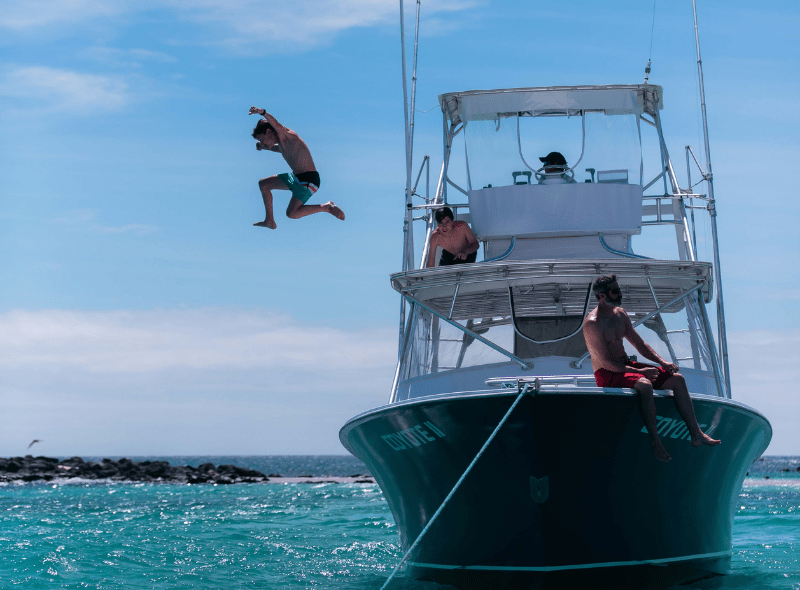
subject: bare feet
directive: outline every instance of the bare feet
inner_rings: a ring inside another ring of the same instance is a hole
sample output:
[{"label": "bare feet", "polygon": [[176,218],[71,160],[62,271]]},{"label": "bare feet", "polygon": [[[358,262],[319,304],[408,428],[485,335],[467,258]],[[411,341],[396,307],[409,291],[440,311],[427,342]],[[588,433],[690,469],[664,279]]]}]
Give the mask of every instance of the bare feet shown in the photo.
[{"label": "bare feet", "polygon": [[721,444],[721,440],[713,439],[705,433],[699,432],[699,435],[696,437],[692,437],[691,441],[691,445],[696,447],[702,445],[713,446]]},{"label": "bare feet", "polygon": [[276,229],[277,226],[275,221],[273,220],[268,220],[270,221],[265,220],[265,221],[255,223],[252,225],[259,227],[266,227],[272,229]]},{"label": "bare feet", "polygon": [[335,205],[332,201],[329,201],[323,205],[323,206],[327,212],[328,212],[338,219],[343,220],[345,219],[345,215],[341,208]]},{"label": "bare feet", "polygon": [[660,461],[667,462],[671,460],[671,457],[660,442],[657,444],[653,444],[653,451],[656,458]]}]

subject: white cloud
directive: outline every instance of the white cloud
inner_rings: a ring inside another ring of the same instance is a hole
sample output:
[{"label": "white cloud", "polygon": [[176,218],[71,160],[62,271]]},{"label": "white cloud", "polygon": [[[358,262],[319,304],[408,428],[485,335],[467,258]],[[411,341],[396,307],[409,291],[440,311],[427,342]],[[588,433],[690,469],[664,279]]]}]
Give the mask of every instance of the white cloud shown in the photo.
[{"label": "white cloud", "polygon": [[[172,0],[172,5],[197,23],[212,23],[218,36],[209,40],[235,50],[247,50],[262,53],[266,50],[273,52],[288,53],[301,52],[328,42],[337,34],[348,29],[396,23],[399,17],[399,4],[380,0],[297,0],[292,3],[275,0],[265,2],[261,0],[239,0],[235,2],[224,0]],[[427,16],[439,13],[457,11],[473,5],[471,0],[439,0],[424,5],[423,14]],[[413,19],[415,4],[407,0],[405,8],[407,18]],[[413,35],[413,30],[406,34]]]},{"label": "white cloud", "polygon": [[348,418],[386,402],[396,361],[397,331],[313,326],[266,310],[238,310],[207,308],[189,310],[81,312],[63,311],[14,311],[0,314],[0,397],[5,421],[0,433],[0,456],[24,453],[26,444],[34,437],[47,441],[39,452],[58,455],[91,454],[319,454],[344,453],[336,434]]},{"label": "white cloud", "polygon": [[76,210],[68,212],[57,218],[50,220],[51,223],[63,226],[68,226],[74,229],[87,229],[92,232],[107,234],[120,234],[125,233],[148,234],[158,231],[158,227],[152,225],[136,223],[125,224],[120,226],[116,226],[102,225],[96,221],[96,213],[92,210]]},{"label": "white cloud", "polygon": [[126,105],[129,99],[127,83],[118,77],[82,73],[73,71],[42,66],[16,67],[0,74],[0,96],[17,100],[27,108],[47,108],[48,112],[61,111],[116,111]]},{"label": "white cloud", "polygon": [[141,68],[144,62],[167,63],[178,63],[178,58],[163,52],[138,48],[130,49],[122,49],[100,46],[88,48],[82,53],[94,61],[116,67],[122,67]]},{"label": "white cloud", "polygon": [[232,311],[209,308],[194,310],[81,312],[55,310],[45,311],[12,311],[0,315],[0,365],[8,368],[56,371],[74,369],[95,373],[140,373],[182,368],[203,370],[268,368],[277,371],[307,372],[340,371],[355,369],[391,368],[397,342],[387,330],[347,330],[303,325],[288,317],[268,312]]},{"label": "white cloud", "polygon": [[102,233],[114,234],[131,232],[141,234],[147,234],[155,232],[158,229],[154,226],[134,223],[135,224],[128,224],[120,226],[96,226],[97,230]]},{"label": "white cloud", "polygon": [[[289,4],[283,0],[172,0],[129,2],[125,0],[114,2],[91,2],[87,0],[49,0],[44,5],[20,0],[11,0],[4,4],[3,13],[0,17],[0,28],[25,31],[71,23],[70,29],[61,28],[61,34],[77,34],[74,23],[85,23],[121,15],[171,7],[178,21],[186,21],[209,26],[200,37],[200,43],[226,46],[233,51],[295,53],[305,51],[328,42],[337,34],[349,29],[396,23],[399,15],[398,3],[384,0],[297,0]],[[476,4],[476,0],[433,0],[422,7],[423,18],[464,9]],[[415,7],[413,0],[406,0],[406,15],[412,27]],[[180,44],[196,44],[195,37],[188,41],[176,31],[176,38]]]},{"label": "white cloud", "polygon": [[57,23],[61,24],[108,16],[118,13],[125,5],[121,2],[115,2],[108,0],[38,0],[34,3],[27,0],[4,0],[3,9],[0,13],[0,27],[8,28],[14,30],[23,30],[50,25]]},{"label": "white cloud", "polygon": [[743,395],[748,396],[757,391],[759,396],[766,387],[771,389],[770,395],[774,401],[778,395],[787,403],[800,407],[800,399],[796,394],[798,387],[797,368],[800,364],[800,331],[780,332],[769,330],[756,330],[752,331],[734,333],[729,336],[730,361],[734,393],[741,390]]},{"label": "white cloud", "polygon": [[756,330],[729,334],[729,360],[731,369],[733,398],[750,406],[764,414],[771,422],[773,429],[773,439],[767,453],[775,455],[800,455],[800,430],[796,427],[800,420],[800,381],[797,376],[797,368],[800,364],[800,331]]}]

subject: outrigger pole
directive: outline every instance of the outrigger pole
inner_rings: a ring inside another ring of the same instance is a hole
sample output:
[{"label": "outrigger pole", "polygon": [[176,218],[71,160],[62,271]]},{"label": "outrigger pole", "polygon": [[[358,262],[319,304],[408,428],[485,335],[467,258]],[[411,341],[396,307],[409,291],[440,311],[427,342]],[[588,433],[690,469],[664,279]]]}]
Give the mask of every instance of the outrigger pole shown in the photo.
[{"label": "outrigger pole", "polygon": [[[405,210],[403,231],[404,237],[402,271],[411,270],[414,264],[413,239],[412,167],[415,111],[416,76],[417,65],[420,0],[417,0],[412,78],[411,101],[409,110],[407,83],[406,54],[404,20],[404,1],[400,0],[400,26],[401,38],[403,99],[405,128],[406,174]],[[401,302],[398,353],[402,353],[406,316],[406,304],[405,299],[401,297]]]},{"label": "outrigger pole", "polygon": [[692,0],[698,71],[704,138],[704,143],[706,159],[706,170],[703,174],[708,186],[708,192],[709,202],[708,207],[711,221],[712,235],[714,251],[714,263],[715,277],[717,284],[717,314],[719,345],[727,394],[731,398],[731,387],[724,308],[720,261],[719,249],[717,233],[716,213],[710,152],[702,65],[696,8],[696,0]]}]

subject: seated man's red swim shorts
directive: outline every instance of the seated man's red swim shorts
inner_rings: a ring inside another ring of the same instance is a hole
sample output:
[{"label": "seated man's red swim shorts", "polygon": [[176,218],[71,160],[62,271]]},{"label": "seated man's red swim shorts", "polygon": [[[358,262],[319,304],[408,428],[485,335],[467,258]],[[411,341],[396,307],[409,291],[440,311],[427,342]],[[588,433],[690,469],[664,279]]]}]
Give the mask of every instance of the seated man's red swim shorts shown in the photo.
[{"label": "seated man's red swim shorts", "polygon": [[[615,372],[601,368],[594,372],[595,379],[598,387],[633,388],[634,384],[644,377],[641,373],[624,372]],[[658,369],[659,374],[653,383],[653,389],[662,389],[664,382],[672,375],[663,368],[637,362],[630,362],[629,365],[635,368],[640,369],[649,367]]]}]

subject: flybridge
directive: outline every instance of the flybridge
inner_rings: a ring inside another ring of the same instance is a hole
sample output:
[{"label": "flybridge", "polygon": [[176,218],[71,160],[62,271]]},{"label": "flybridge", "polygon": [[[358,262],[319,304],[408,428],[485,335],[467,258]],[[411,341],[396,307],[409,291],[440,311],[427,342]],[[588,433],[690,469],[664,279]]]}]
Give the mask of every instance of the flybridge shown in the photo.
[{"label": "flybridge", "polygon": [[[594,300],[588,288],[599,275],[616,274],[622,287],[626,311],[661,353],[688,373],[693,390],[729,395],[723,342],[718,352],[705,307],[712,300],[719,269],[696,257],[695,210],[713,214],[713,200],[680,186],[662,132],[663,91],[659,85],[633,85],[531,87],[445,93],[439,97],[443,118],[443,163],[435,194],[422,196],[412,189],[407,204],[405,254],[403,271],[392,276],[392,285],[403,297],[399,358],[391,401],[431,394],[421,383],[434,383],[438,375],[457,381],[460,370],[479,371],[506,358],[529,370],[532,366],[552,372],[581,369],[588,355],[580,330],[584,318]],[[425,270],[435,210],[449,206],[457,220],[466,221],[483,248],[483,262]],[[674,227],[677,251],[671,260],[653,260],[633,251],[632,238],[654,224]],[[423,253],[415,264],[413,222],[425,222]],[[661,154],[645,168],[642,144],[644,133]],[[554,172],[540,155],[558,151],[563,164]],[[426,156],[416,182],[430,162]],[[414,204],[412,197],[425,199],[425,204]]]}]

